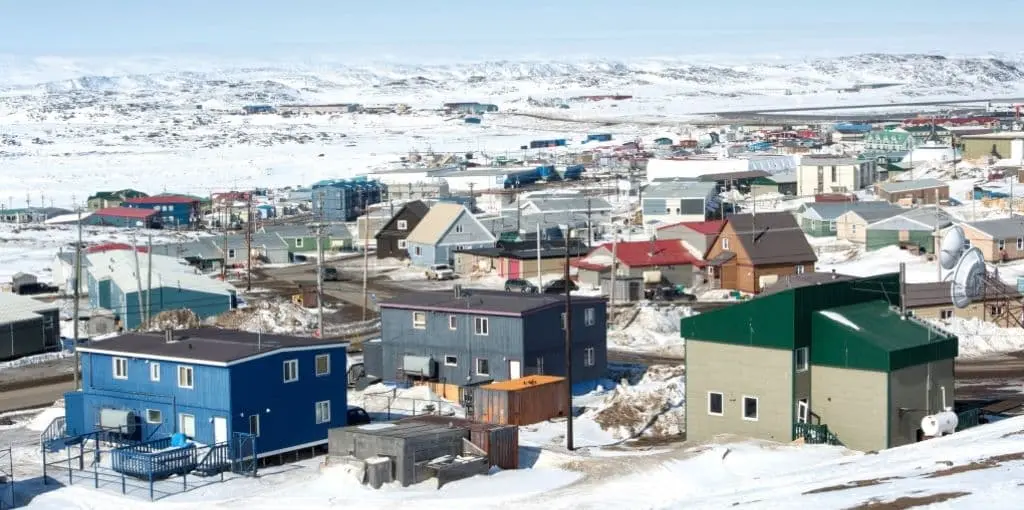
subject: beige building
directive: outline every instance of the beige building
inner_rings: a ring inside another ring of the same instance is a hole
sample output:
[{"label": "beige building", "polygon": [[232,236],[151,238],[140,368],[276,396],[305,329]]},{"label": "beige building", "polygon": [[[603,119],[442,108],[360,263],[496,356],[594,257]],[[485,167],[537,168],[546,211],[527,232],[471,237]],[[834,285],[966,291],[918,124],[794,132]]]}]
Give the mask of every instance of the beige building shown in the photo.
[{"label": "beige building", "polygon": [[1024,258],[1024,216],[1014,216],[1010,218],[1001,218],[960,224],[968,241],[982,252],[986,261],[993,262],[1005,262]]},{"label": "beige building", "polygon": [[919,426],[922,418],[954,404],[953,362],[959,345],[956,336],[912,317],[905,317],[873,289],[900,286],[897,274],[849,280],[837,279],[768,294],[743,303],[683,319],[680,330],[687,347],[686,406],[687,441],[708,441],[723,433],[784,442],[802,438],[807,442],[841,444],[855,450],[872,451],[913,443],[924,438]]},{"label": "beige building", "polygon": [[869,187],[877,181],[877,172],[874,161],[851,158],[827,157],[812,155],[802,157],[797,172],[797,195],[802,196],[811,196],[824,193],[851,192]]},{"label": "beige building", "polygon": [[963,157],[965,161],[1003,160],[1020,161],[1024,158],[1024,132],[1012,131],[959,136],[962,146]]},{"label": "beige building", "polygon": [[862,244],[866,244],[866,238],[867,228],[870,224],[890,218],[905,211],[901,209],[894,208],[892,209],[862,210],[852,210],[842,214],[836,218],[835,222],[836,228],[835,230],[837,239]]},{"label": "beige building", "polygon": [[962,308],[957,308],[952,304],[950,282],[928,282],[928,283],[905,284],[905,299],[908,310],[916,317],[926,319],[974,318],[1006,327],[1018,326],[1014,315],[1020,316],[1022,295],[1016,288],[1001,282],[987,284],[981,298]]}]

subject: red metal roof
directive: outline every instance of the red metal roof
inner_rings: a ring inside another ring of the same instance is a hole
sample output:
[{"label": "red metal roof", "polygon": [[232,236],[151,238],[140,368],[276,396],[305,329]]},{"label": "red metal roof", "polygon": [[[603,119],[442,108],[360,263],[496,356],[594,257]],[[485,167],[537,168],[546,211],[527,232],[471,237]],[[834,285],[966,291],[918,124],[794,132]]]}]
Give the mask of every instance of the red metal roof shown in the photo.
[{"label": "red metal roof", "polygon": [[707,220],[709,221],[695,222],[682,222],[658,227],[658,230],[661,230],[681,225],[704,235],[719,234],[727,221],[723,220]]},{"label": "red metal roof", "polygon": [[96,210],[93,214],[95,216],[107,216],[114,217],[135,218],[144,219],[156,214],[156,210],[122,207],[113,207]]},{"label": "red metal roof", "polygon": [[[108,243],[89,247],[84,250],[87,254],[111,251],[130,250],[134,249],[132,245],[121,243]],[[146,253],[148,248],[144,246],[140,246],[135,249],[140,252]]]},{"label": "red metal roof", "polygon": [[[698,266],[703,266],[705,262],[693,256],[680,240],[658,240],[653,242],[649,241],[619,242],[615,248],[619,262],[630,267],[640,267],[682,265],[688,264]],[[585,269],[599,270],[608,266],[588,262],[584,258],[570,265]],[[612,243],[605,243],[595,249],[605,248],[610,253],[613,249]]]},{"label": "red metal roof", "polygon": [[170,204],[193,203],[198,201],[196,199],[188,197],[175,195],[159,195],[161,196],[143,197],[134,198],[123,201],[124,203],[135,204]]}]

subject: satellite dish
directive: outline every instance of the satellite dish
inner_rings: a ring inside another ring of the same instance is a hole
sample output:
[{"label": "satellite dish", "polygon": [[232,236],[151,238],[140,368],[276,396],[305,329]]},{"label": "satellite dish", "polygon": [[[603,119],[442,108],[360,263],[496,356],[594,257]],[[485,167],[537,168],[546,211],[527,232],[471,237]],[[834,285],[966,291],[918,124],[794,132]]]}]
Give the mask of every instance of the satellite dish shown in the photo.
[{"label": "satellite dish", "polygon": [[986,267],[982,252],[977,248],[972,247],[964,253],[953,270],[951,286],[951,296],[953,304],[958,308],[964,308],[981,296],[986,275]]},{"label": "satellite dish", "polygon": [[941,243],[939,258],[942,269],[949,271],[954,269],[965,250],[966,240],[964,232],[960,226],[954,226],[944,236]]}]

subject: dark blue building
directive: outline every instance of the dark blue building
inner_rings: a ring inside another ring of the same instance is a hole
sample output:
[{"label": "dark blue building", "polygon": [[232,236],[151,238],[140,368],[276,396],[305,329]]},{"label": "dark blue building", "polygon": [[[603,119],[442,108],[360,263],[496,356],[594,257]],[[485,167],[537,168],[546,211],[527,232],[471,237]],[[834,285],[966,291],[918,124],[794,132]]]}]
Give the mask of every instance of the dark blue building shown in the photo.
[{"label": "dark blue building", "polygon": [[376,181],[357,178],[349,180],[342,179],[319,181],[312,186],[312,197],[314,216],[322,212],[324,221],[353,221],[364,212],[367,206],[381,202],[386,189],[384,185]]},{"label": "dark blue building", "polygon": [[[327,444],[327,429],[346,425],[347,404],[346,345],[335,340],[251,333],[213,328],[169,332],[124,335],[81,347],[82,389],[65,395],[65,439],[105,430],[116,442],[130,445],[165,440],[178,433],[203,445],[228,444],[238,434],[255,436],[254,455],[258,458]],[[61,441],[60,437],[48,437],[48,441]]]},{"label": "dark blue building", "polygon": [[157,195],[159,196],[131,198],[123,202],[124,207],[136,209],[146,209],[156,211],[155,220],[162,224],[165,228],[187,227],[198,222],[200,214],[200,203],[196,198],[176,195]]},{"label": "dark blue building", "polygon": [[271,114],[276,112],[275,107],[268,105],[248,105],[243,107],[243,112],[246,114]]}]

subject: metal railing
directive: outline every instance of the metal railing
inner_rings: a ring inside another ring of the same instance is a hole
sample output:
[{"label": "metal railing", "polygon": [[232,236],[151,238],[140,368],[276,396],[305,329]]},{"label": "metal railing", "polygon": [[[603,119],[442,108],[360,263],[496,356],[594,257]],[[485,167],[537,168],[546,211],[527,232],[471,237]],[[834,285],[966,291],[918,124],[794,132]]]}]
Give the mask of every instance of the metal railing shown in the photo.
[{"label": "metal railing", "polygon": [[222,473],[230,469],[232,464],[230,453],[229,442],[224,442],[210,446],[205,454],[200,459],[195,468],[195,473],[206,476]]},{"label": "metal railing", "polygon": [[838,446],[842,445],[837,436],[828,429],[827,425],[822,424],[800,423],[794,423],[794,437],[803,439],[806,444],[825,444]]},{"label": "metal railing", "polygon": [[957,414],[958,422],[956,430],[957,432],[979,425],[981,416],[981,409],[977,408],[969,409]]},{"label": "metal railing", "polygon": [[177,474],[186,474],[195,469],[198,463],[198,449],[192,443],[179,447],[172,447],[172,437],[167,437],[143,443],[114,449],[111,453],[111,467],[117,472],[141,478],[152,479],[158,479]]}]

